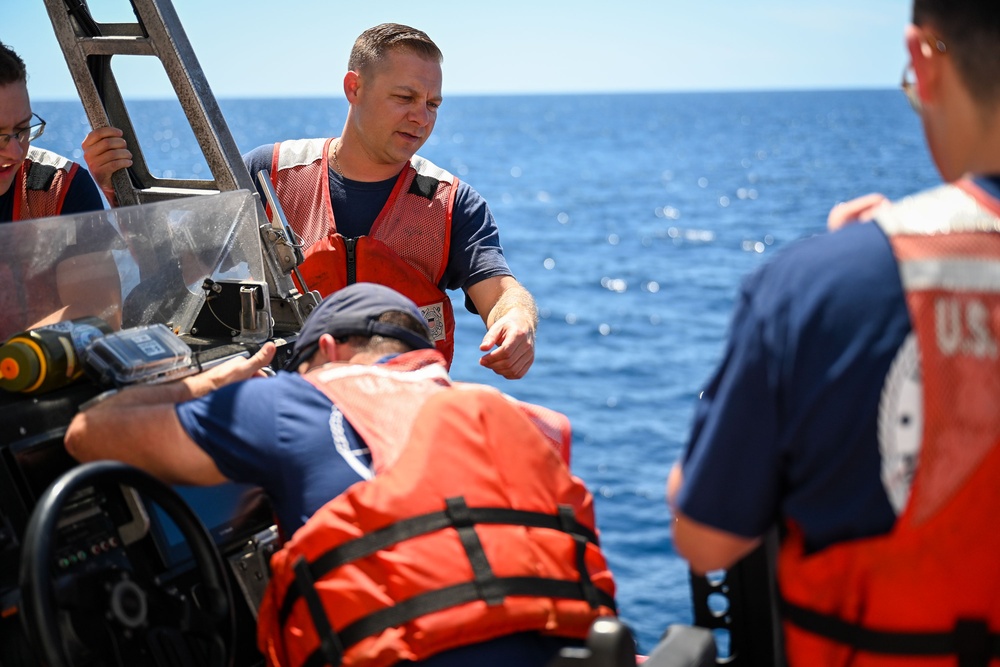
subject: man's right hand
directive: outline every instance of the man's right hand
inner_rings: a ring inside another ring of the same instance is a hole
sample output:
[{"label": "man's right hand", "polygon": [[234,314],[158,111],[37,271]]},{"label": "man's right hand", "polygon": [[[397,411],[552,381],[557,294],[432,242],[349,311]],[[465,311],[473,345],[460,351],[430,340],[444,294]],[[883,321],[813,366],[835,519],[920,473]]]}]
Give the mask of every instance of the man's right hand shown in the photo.
[{"label": "man's right hand", "polygon": [[112,206],[118,205],[111,179],[113,172],[132,166],[132,155],[120,129],[111,127],[97,128],[89,133],[82,144],[85,161],[92,176]]},{"label": "man's right hand", "polygon": [[197,398],[223,386],[254,377],[264,377],[267,373],[262,369],[270,364],[276,354],[276,345],[272,342],[268,341],[253,355],[248,358],[240,357],[232,359],[190,378],[192,382],[199,386],[192,391]]}]

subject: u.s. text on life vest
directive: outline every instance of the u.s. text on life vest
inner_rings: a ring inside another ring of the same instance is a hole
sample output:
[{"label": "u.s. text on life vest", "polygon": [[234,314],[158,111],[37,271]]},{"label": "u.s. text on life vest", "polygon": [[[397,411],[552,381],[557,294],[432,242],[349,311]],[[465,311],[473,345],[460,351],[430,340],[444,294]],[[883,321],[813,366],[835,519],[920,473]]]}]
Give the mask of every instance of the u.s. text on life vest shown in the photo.
[{"label": "u.s. text on life vest", "polygon": [[976,298],[967,299],[948,297],[935,300],[935,323],[936,339],[939,351],[945,356],[952,356],[963,354],[979,358],[995,359],[997,355],[997,345],[990,327],[990,313],[985,304]]},{"label": "u.s. text on life vest", "polygon": [[990,262],[971,260],[911,260],[901,266],[903,282],[912,290],[945,290],[952,293],[934,297],[935,339],[938,349],[943,356],[950,357],[961,355],[985,359],[996,359],[998,353],[997,336],[1000,329],[999,313],[991,315],[990,303],[996,311],[1000,303],[1000,267]]}]

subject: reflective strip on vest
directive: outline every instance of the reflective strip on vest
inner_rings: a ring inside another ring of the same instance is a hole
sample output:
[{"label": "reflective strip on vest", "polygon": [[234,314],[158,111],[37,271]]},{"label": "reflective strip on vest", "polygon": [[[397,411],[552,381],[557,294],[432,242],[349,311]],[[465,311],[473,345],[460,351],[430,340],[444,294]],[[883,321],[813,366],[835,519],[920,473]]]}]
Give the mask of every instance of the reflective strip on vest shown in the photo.
[{"label": "reflective strip on vest", "polygon": [[[440,353],[428,349],[400,355],[381,365],[331,365],[307,374],[306,379],[323,391],[340,410],[369,447],[377,474],[391,467],[401,453],[403,445],[409,441],[411,427],[416,415],[430,396],[445,389],[486,391],[483,385],[452,382],[445,369]],[[571,427],[567,417],[553,410],[519,401],[492,388],[526,415],[568,466],[570,459]]]}]

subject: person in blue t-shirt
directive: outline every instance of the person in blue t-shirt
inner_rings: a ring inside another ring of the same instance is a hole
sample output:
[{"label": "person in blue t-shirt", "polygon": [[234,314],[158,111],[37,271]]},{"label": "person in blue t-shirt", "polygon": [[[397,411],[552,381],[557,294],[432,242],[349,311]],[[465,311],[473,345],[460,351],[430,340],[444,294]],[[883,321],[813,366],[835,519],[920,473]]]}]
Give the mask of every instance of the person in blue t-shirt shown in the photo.
[{"label": "person in blue t-shirt", "polygon": [[[431,323],[438,344],[452,346],[454,319],[446,290],[464,290],[466,309],[480,315],[488,329],[480,345],[482,365],[509,379],[521,378],[533,364],[537,309],[531,295],[513,276],[504,257],[495,220],[485,200],[472,187],[415,155],[432,133],[442,99],[442,53],[424,32],[398,24],[382,24],[362,32],[352,50],[342,88],[350,105],[343,131],[339,138],[295,141],[261,146],[243,156],[258,189],[257,175],[262,169],[271,174],[281,204],[292,227],[306,247],[307,260],[303,267],[309,288],[319,290],[322,296],[344,285],[335,275],[348,252],[309,257],[311,251],[322,246],[332,231],[350,241],[365,237],[386,243],[404,274],[412,269],[415,274],[389,278],[387,284],[416,300]],[[85,145],[85,159],[109,198],[113,199],[111,173],[130,164],[130,155],[118,130],[108,128],[95,135],[94,141]],[[413,160],[421,167],[412,186],[399,191]],[[437,209],[430,205],[437,198],[441,204]],[[385,263],[384,256],[368,263]]]},{"label": "person in blue t-shirt", "polygon": [[[888,533],[894,525],[907,491],[883,484],[883,460],[888,442],[920,441],[920,394],[915,345],[910,344],[911,324],[897,263],[885,233],[877,224],[849,224],[875,218],[890,203],[876,193],[834,208],[827,225],[837,232],[795,242],[746,280],[740,290],[722,363],[701,395],[687,449],[671,473],[668,495],[674,514],[674,541],[697,572],[727,567],[754,548],[771,524],[791,521],[803,531],[806,549],[813,552],[839,542]],[[967,176],[987,208],[1000,202],[1000,110],[1000,84],[989,64],[1000,56],[1000,13],[994,4],[963,1],[960,6],[929,0],[916,0],[907,43],[917,81],[904,79],[904,93],[921,116],[935,165],[948,183]],[[958,112],[978,114],[976,124],[949,124],[940,119]],[[946,39],[948,31],[982,36],[981,42]],[[946,83],[961,92],[943,93]]]},{"label": "person in blue t-shirt", "polygon": [[[312,514],[355,483],[373,478],[372,458],[363,439],[326,392],[301,374],[338,367],[349,373],[352,365],[397,365],[396,370],[447,383],[442,356],[434,351],[428,328],[415,304],[400,294],[379,284],[357,283],[329,296],[310,314],[298,338],[287,370],[280,370],[274,377],[255,377],[274,358],[275,346],[268,342],[252,358],[233,360],[203,373],[168,384],[131,386],[75,417],[65,436],[66,449],[80,461],[115,459],[137,466],[172,484],[214,485],[228,480],[259,485],[272,501],[282,534],[292,536]],[[564,646],[581,644],[576,640],[542,635],[535,632],[518,632],[495,639],[442,652],[420,663],[442,667],[465,665],[544,665]]]},{"label": "person in blue t-shirt", "polygon": [[[900,664],[903,656],[921,656],[933,664],[987,664],[1000,635],[995,569],[997,542],[982,528],[1000,508],[995,476],[1000,466],[998,355],[1000,344],[1000,99],[1000,4],[975,0],[913,0],[913,22],[905,31],[910,63],[904,72],[903,91],[921,119],[930,152],[945,184],[894,203],[875,193],[834,208],[827,218],[832,233],[795,242],[745,280],[739,293],[723,360],[699,399],[689,442],[667,480],[674,544],[696,573],[729,568],[756,547],[772,525],[781,528],[776,574],[788,664]],[[962,566],[992,573],[963,593]]]},{"label": "person in blue t-shirt", "polygon": [[699,536],[687,550],[682,525],[696,521],[737,537],[733,541],[748,549],[779,517],[791,517],[800,523],[813,550],[843,540],[883,533],[892,527],[895,517],[880,480],[877,420],[884,378],[911,328],[894,258],[884,234],[875,224],[854,225],[830,236],[805,239],[783,249],[775,259],[745,279],[738,294],[723,361],[696,403],[695,422],[684,457],[673,473],[675,484],[683,469],[683,486],[672,487],[676,543],[698,572],[732,565],[730,553],[701,560],[696,554],[711,547],[712,541]]}]

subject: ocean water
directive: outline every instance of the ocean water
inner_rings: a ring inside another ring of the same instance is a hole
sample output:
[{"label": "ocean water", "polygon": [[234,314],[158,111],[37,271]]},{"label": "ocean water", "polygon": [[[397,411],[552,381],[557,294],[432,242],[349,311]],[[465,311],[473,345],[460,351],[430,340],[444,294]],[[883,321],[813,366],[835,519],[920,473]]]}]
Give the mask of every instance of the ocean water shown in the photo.
[{"label": "ocean water", "polygon": [[[898,90],[871,91],[489,97],[448,97],[440,112],[437,129],[420,153],[473,185],[492,205],[511,270],[536,297],[541,315],[534,367],[522,381],[505,381],[478,366],[478,344],[485,330],[480,319],[464,311],[461,295],[454,295],[458,323],[455,379],[490,383],[517,397],[565,412],[574,424],[573,470],[594,491],[602,542],[616,576],[621,613],[637,634],[641,650],[650,650],[668,624],[691,622],[687,569],[672,548],[665,494],[667,472],[684,447],[697,394],[720,359],[734,295],[742,277],[794,240],[823,232],[827,213],[836,202],[876,190],[894,198],[938,182],[923,141],[918,120]],[[347,104],[339,99],[257,99],[219,101],[241,152],[275,140],[340,134]],[[134,101],[128,107],[154,175],[203,178],[208,171],[184,115],[174,101]],[[81,160],[79,144],[89,127],[79,103],[34,101],[34,108],[49,124],[38,145]]]}]

